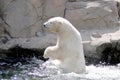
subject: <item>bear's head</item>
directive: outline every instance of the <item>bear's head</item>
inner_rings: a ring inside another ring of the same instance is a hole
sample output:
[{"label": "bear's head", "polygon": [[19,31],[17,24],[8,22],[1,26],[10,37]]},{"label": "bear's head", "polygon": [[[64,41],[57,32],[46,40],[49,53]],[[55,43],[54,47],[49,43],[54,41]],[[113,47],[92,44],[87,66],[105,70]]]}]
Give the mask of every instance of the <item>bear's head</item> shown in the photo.
[{"label": "bear's head", "polygon": [[42,25],[44,26],[44,27],[46,31],[48,31],[57,33],[62,30],[61,29],[63,26],[63,18],[61,17],[55,17],[50,19]]}]

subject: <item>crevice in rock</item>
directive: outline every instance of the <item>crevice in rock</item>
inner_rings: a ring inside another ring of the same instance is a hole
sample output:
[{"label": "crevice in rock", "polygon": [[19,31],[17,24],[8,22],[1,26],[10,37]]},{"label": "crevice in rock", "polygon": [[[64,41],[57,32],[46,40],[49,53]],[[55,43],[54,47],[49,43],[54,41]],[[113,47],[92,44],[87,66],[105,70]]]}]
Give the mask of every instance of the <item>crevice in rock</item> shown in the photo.
[{"label": "crevice in rock", "polygon": [[8,27],[9,29],[11,27],[5,20],[4,18],[5,16],[3,9],[3,4],[0,3],[0,19],[2,20],[2,24],[0,25],[5,24],[4,27],[4,33],[6,34],[11,38],[12,38],[11,34],[9,32],[6,28]]},{"label": "crevice in rock", "polygon": [[120,18],[120,9],[119,11],[120,3],[118,1],[116,4],[118,12],[119,20]]},{"label": "crevice in rock", "polygon": [[66,0],[65,5],[64,11],[63,18],[65,18],[66,12],[67,7],[66,9],[67,4],[67,0]]},{"label": "crevice in rock", "polygon": [[68,0],[68,2],[76,2],[76,0]]}]

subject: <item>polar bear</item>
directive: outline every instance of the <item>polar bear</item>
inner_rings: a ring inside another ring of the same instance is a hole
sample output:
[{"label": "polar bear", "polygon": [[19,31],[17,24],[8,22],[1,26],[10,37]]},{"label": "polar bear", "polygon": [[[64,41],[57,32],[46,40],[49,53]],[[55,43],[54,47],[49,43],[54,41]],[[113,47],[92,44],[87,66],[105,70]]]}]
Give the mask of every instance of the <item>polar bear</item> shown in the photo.
[{"label": "polar bear", "polygon": [[82,39],[80,34],[78,30],[67,20],[61,17],[55,17],[48,20],[48,21],[43,24],[43,25],[45,29],[45,30],[56,33],[57,35],[57,42],[55,46],[53,46],[47,47],[44,53],[44,57],[47,58],[49,58],[51,62],[52,62],[57,66],[63,70],[63,72],[68,73],[70,72],[81,73],[85,72],[85,60],[83,50]]}]

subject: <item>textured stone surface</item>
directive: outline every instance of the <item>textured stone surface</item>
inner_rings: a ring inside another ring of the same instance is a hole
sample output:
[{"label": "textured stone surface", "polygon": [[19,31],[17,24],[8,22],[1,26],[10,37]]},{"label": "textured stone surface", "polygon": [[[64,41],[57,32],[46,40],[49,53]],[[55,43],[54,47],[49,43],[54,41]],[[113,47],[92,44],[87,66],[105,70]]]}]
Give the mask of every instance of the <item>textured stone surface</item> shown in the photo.
[{"label": "textured stone surface", "polygon": [[97,54],[97,47],[98,47],[105,43],[111,43],[112,45],[112,41],[116,41],[120,39],[119,34],[119,28],[120,24],[118,20],[120,13],[120,5],[119,0],[0,0],[0,48],[4,49],[8,49],[12,47],[12,46],[19,45],[23,47],[24,48],[46,48],[47,46],[54,45],[56,42],[56,35],[44,32],[44,30],[42,26],[43,23],[50,18],[55,16],[59,16],[67,18],[81,33],[83,41],[85,54],[89,57],[93,58],[97,60],[100,59],[99,54]]},{"label": "textured stone surface", "polygon": [[84,1],[74,0],[73,1],[61,0],[58,1],[54,0],[33,0],[2,0],[0,1],[4,3],[2,5],[3,19],[6,24],[7,22],[6,26],[9,26],[8,31],[12,37],[32,37],[36,35],[36,32],[40,31],[41,32],[43,31],[42,24],[43,22],[52,17],[57,16],[61,16],[67,18],[76,28],[80,30],[84,29],[88,30],[93,29],[107,29],[112,27],[113,28],[117,26],[116,22],[117,24],[118,17],[116,4],[115,2],[110,0],[104,1],[103,0],[101,1],[94,0]]},{"label": "textured stone surface", "polygon": [[7,8],[6,7],[5,14],[6,14],[5,18],[6,22],[10,25],[11,29],[10,27],[10,32],[13,37],[25,37],[30,36],[36,33],[31,33],[32,28],[31,30],[32,27],[36,28],[33,26],[36,22],[37,23],[39,17],[38,17],[36,12],[31,2],[30,4],[30,1],[24,0],[20,1],[22,0],[16,0],[12,2],[11,2]]},{"label": "textured stone surface", "polygon": [[[113,33],[110,33],[104,34],[97,38],[93,36],[91,36],[91,40],[89,41],[85,41],[83,42],[85,55],[87,58],[88,60],[89,58],[93,60],[93,62],[91,61],[89,62],[94,63],[99,63],[100,60],[102,60],[105,62],[109,61],[107,60],[108,61],[103,60],[103,58],[103,54],[105,58],[106,55],[107,59],[109,55],[110,57],[115,54],[116,56],[117,52],[119,56],[117,57],[120,57],[119,48],[114,46],[119,46],[119,43],[116,42],[119,42],[120,38],[120,34],[119,36],[120,32],[120,30],[117,31]],[[119,63],[117,62],[118,60],[117,59],[119,58],[116,58],[116,62],[114,63]],[[115,64],[111,62],[109,62],[112,64]],[[111,60],[114,58],[110,58]]]},{"label": "textured stone surface", "polygon": [[116,23],[118,19],[118,15],[116,5],[117,4],[113,1],[96,1],[92,2],[74,2],[70,3],[72,2],[67,3],[66,8],[66,13],[65,17],[72,22],[74,26],[75,25],[79,30],[84,29],[98,29],[109,28],[114,27],[112,28],[116,27]]},{"label": "textured stone surface", "polygon": [[38,37],[26,38],[22,38],[12,39],[8,41],[7,42],[6,44],[2,44],[0,45],[0,49],[5,49],[6,50],[17,45],[23,48],[27,48],[34,49],[34,48],[38,49],[42,49],[46,48],[46,47],[51,45],[55,45],[56,41],[56,39],[55,35],[48,34],[47,36],[45,33],[44,37],[42,34],[40,38]]},{"label": "textured stone surface", "polygon": [[32,37],[36,35],[36,32],[41,31],[42,31],[42,23],[51,17],[56,16],[62,16],[62,18],[64,14],[65,4],[66,0],[58,0],[60,1],[52,0],[1,0],[1,2],[3,2],[2,10],[5,16],[4,15],[4,20],[8,25],[9,23],[9,31],[13,38],[14,37]]},{"label": "textured stone surface", "polygon": [[4,35],[4,27],[2,25],[2,20],[0,18],[0,37],[3,33]]},{"label": "textured stone surface", "polygon": [[120,0],[115,0],[117,3],[117,7],[119,18],[120,16]]},{"label": "textured stone surface", "polygon": [[59,16],[63,17],[64,13],[65,6],[66,0],[46,0],[44,6],[44,18],[46,19],[47,17],[47,19],[51,17],[58,16]]}]

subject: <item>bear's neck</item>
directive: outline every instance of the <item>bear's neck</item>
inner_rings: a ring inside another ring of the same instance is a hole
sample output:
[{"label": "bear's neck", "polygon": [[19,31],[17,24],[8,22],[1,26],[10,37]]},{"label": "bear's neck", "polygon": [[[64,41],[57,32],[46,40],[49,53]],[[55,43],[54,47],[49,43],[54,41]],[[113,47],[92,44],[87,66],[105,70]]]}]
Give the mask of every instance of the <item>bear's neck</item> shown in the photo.
[{"label": "bear's neck", "polygon": [[[57,46],[61,46],[66,45],[66,42],[69,41],[62,36],[57,36]],[[65,35],[64,34],[64,36],[65,36]]]},{"label": "bear's neck", "polygon": [[[67,30],[69,29],[64,29],[64,30],[58,33],[57,36],[57,45],[60,46],[64,46],[62,45],[66,46],[72,44],[73,39],[74,41],[79,40],[75,38],[78,38],[79,34],[80,35],[78,31],[75,30],[77,29],[73,29]],[[65,44],[69,42],[71,41],[71,43],[69,44]],[[76,32],[77,32],[77,33],[76,34]]]}]

